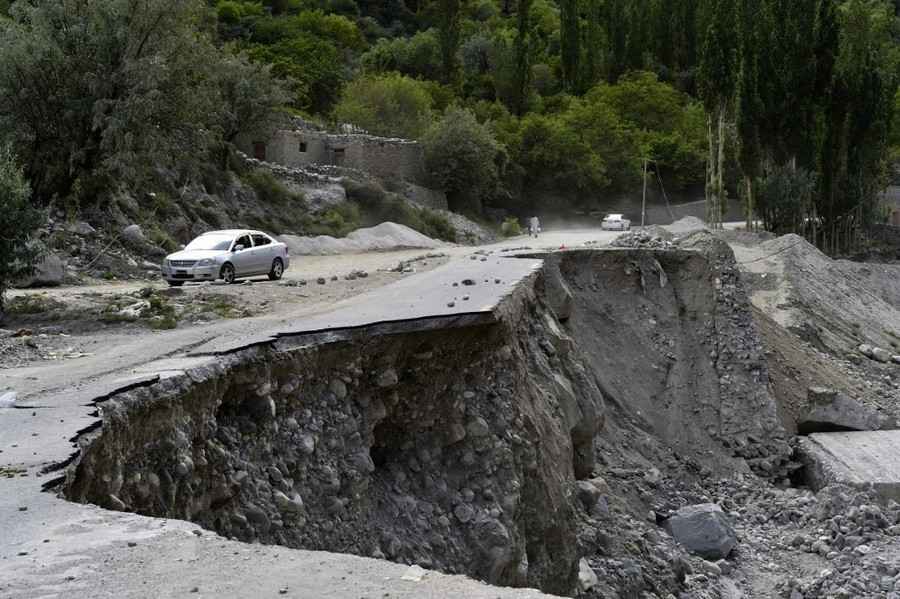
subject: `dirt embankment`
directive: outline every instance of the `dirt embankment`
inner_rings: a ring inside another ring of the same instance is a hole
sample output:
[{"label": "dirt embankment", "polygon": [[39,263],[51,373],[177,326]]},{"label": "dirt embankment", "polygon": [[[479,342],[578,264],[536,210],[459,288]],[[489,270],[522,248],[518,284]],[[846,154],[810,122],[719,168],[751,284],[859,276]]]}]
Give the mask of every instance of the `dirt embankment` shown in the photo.
[{"label": "dirt embankment", "polygon": [[838,390],[887,416],[900,417],[896,399],[900,393],[900,365],[875,361],[860,353],[859,345],[869,344],[895,354],[900,352],[900,266],[832,260],[796,234],[778,238],[754,243],[752,238],[734,245],[743,280],[750,293],[767,352],[775,391],[783,410],[787,429],[794,430],[797,416],[805,410],[808,387],[823,386]]},{"label": "dirt embankment", "polygon": [[648,251],[576,252],[553,256],[573,298],[572,315],[567,326],[577,346],[586,353],[609,401],[637,417],[660,439],[685,455],[697,456],[713,470],[734,470],[734,459],[745,460],[758,472],[771,475],[782,466],[788,451],[777,417],[775,400],[768,390],[768,372],[761,343],[729,247],[705,232],[682,241],[681,249]]}]

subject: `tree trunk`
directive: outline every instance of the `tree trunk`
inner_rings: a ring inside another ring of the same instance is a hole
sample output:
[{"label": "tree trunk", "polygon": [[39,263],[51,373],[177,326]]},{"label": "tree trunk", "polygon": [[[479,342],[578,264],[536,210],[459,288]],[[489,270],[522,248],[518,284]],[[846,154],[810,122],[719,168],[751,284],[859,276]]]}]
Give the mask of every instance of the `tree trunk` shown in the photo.
[{"label": "tree trunk", "polygon": [[725,193],[723,176],[725,160],[725,106],[719,108],[718,136],[717,179],[715,224],[714,228],[722,228],[723,208],[725,200]]},{"label": "tree trunk", "polygon": [[744,181],[746,193],[746,227],[747,231],[754,231],[754,203],[752,179],[749,175],[744,175]]},{"label": "tree trunk", "polygon": [[712,115],[708,115],[707,121],[708,131],[709,155],[707,159],[706,178],[705,194],[706,196],[706,220],[709,225],[712,221],[713,209],[713,194],[714,190],[713,188],[715,180],[714,173],[716,162],[715,158],[716,154],[715,150],[712,120]]}]

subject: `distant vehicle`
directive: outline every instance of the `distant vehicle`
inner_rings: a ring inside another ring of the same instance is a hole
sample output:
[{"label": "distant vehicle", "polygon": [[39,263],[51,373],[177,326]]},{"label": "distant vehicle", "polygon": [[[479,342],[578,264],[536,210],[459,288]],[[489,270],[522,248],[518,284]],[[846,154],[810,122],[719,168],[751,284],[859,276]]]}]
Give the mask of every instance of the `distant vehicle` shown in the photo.
[{"label": "distant vehicle", "polygon": [[252,230],[224,230],[204,233],[192,241],[181,251],[168,255],[162,264],[162,275],[169,285],[177,287],[188,281],[212,281],[221,279],[230,284],[239,278],[262,275],[267,275],[270,280],[279,280],[289,265],[288,246],[263,232]]},{"label": "distant vehicle", "polygon": [[602,220],[601,227],[603,230],[618,231],[628,231],[631,225],[630,220],[624,218],[624,215],[620,214],[609,214]]}]

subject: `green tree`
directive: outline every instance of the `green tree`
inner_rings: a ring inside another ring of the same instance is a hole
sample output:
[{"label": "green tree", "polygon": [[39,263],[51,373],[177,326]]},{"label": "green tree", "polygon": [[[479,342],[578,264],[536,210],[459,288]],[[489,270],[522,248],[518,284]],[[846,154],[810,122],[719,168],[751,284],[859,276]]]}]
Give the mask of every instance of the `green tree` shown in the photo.
[{"label": "green tree", "polygon": [[517,27],[514,45],[515,59],[514,94],[511,108],[514,114],[520,115],[525,111],[530,89],[531,71],[530,51],[531,47],[531,27],[530,20],[531,0],[518,0],[517,13]]},{"label": "green tree", "polygon": [[587,23],[585,37],[585,44],[584,71],[582,79],[583,87],[589,88],[596,84],[601,78],[605,41],[603,30],[603,5],[602,0],[587,0]]},{"label": "green tree", "polygon": [[55,195],[91,202],[116,181],[133,180],[147,165],[170,166],[181,169],[193,163],[209,144],[216,94],[207,72],[217,53],[208,41],[193,28],[203,6],[192,0],[98,0],[94,3],[71,0],[14,3],[11,21],[0,20],[0,140],[14,141],[37,199],[45,202]]},{"label": "green tree", "polygon": [[393,39],[385,38],[379,39],[377,43],[361,57],[362,64],[368,72],[389,72],[394,71],[414,77],[419,77],[431,80],[437,80],[441,78],[442,60],[438,32],[434,28],[425,31],[421,31],[409,38],[398,37]]},{"label": "green tree", "polygon": [[758,2],[751,0],[742,0],[740,18],[740,70],[736,94],[736,125],[738,140],[738,160],[743,177],[744,196],[746,211],[746,225],[749,230],[753,225],[755,211],[753,181],[760,173],[762,158],[760,134],[761,121],[765,116],[759,89],[759,56],[760,50],[759,20],[756,14]]},{"label": "green tree", "polygon": [[706,186],[707,208],[706,220],[713,227],[721,226],[723,209],[727,196],[724,178],[726,138],[726,125],[735,92],[738,54],[734,2],[730,0],[709,0],[709,14],[707,18],[699,70],[699,90],[709,115],[708,129],[709,153],[707,161],[707,182]]},{"label": "green tree", "polygon": [[857,219],[864,225],[875,217],[879,194],[886,181],[886,160],[894,99],[897,92],[900,57],[893,35],[897,22],[894,6],[883,0],[847,0],[841,4],[838,16],[840,27],[839,51],[835,65],[835,78],[828,122],[826,154],[837,168],[821,201],[819,211],[825,226],[822,244],[833,253],[846,248],[838,247],[836,229],[850,218]]},{"label": "green tree", "polygon": [[606,0],[605,7],[604,21],[606,29],[607,48],[605,69],[608,82],[614,82],[628,70],[627,63],[627,42],[628,26],[626,0]]},{"label": "green tree", "polygon": [[579,134],[563,117],[529,114],[522,119],[509,147],[510,156],[522,170],[524,187],[537,190],[573,188],[580,192],[595,192],[606,187],[610,181],[607,176],[607,169],[600,155],[588,142],[588,138]]},{"label": "green tree", "polygon": [[215,72],[219,111],[216,120],[222,145],[222,154],[223,166],[227,165],[228,155],[237,137],[243,133],[252,133],[262,139],[267,138],[281,122],[281,109],[289,99],[289,95],[283,84],[272,76],[270,66],[251,62],[243,55],[225,56],[218,64]]},{"label": "green tree", "polygon": [[341,89],[347,78],[347,70],[344,65],[340,51],[332,42],[314,36],[304,35],[283,40],[271,45],[252,45],[247,48],[247,55],[254,60],[272,65],[272,73],[288,82],[292,91],[292,107],[313,113],[326,114],[330,112],[340,96]]},{"label": "green tree", "polygon": [[31,237],[42,222],[42,214],[32,206],[30,188],[24,176],[21,168],[17,165],[9,145],[2,145],[0,149],[0,322],[3,317],[4,295],[13,280],[21,276],[29,274],[38,255],[37,245]]},{"label": "green tree", "polygon": [[490,130],[478,122],[473,113],[467,110],[455,107],[447,110],[442,118],[430,128],[423,140],[425,153],[426,167],[435,185],[446,192],[451,210],[477,215],[481,213],[484,202],[496,194],[500,179],[505,153]]},{"label": "green tree", "polygon": [[579,84],[579,64],[581,52],[580,44],[581,36],[578,9],[578,0],[559,0],[561,23],[560,37],[561,41],[561,55],[563,74],[563,81],[565,89],[571,92],[577,91]]},{"label": "green tree", "polygon": [[758,211],[763,220],[764,227],[768,230],[781,234],[797,231],[802,225],[804,219],[810,212],[816,186],[814,173],[801,167],[797,168],[787,164],[773,167],[757,183]]},{"label": "green tree", "polygon": [[412,138],[419,138],[431,124],[433,99],[428,90],[427,84],[397,73],[380,75],[366,75],[349,83],[344,90],[343,96],[335,108],[334,115],[341,122],[356,125],[374,134]]},{"label": "green tree", "polygon": [[460,45],[461,31],[461,0],[438,0],[439,32],[443,73],[443,83],[450,83],[455,80],[457,71],[457,54]]}]

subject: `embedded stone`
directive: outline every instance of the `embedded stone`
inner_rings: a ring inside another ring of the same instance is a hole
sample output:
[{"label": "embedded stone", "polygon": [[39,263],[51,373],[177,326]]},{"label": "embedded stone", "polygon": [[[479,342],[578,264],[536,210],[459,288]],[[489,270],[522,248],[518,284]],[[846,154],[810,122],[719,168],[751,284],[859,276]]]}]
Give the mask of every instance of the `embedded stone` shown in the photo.
[{"label": "embedded stone", "polygon": [[684,507],[678,511],[666,521],[666,527],[678,543],[688,551],[709,560],[716,560],[726,558],[734,548],[737,543],[736,535],[727,517],[718,505],[709,503]]}]

